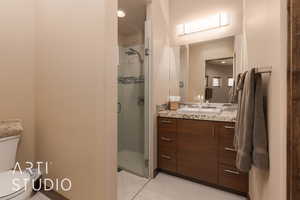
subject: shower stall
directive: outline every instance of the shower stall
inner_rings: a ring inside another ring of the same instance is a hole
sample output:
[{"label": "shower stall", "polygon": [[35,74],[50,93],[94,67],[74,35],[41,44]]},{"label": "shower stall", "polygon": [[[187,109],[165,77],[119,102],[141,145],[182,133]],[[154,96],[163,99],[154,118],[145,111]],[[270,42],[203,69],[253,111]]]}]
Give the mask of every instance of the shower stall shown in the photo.
[{"label": "shower stall", "polygon": [[140,176],[148,177],[148,156],[147,149],[148,147],[147,130],[145,118],[147,118],[147,100],[148,96],[145,87],[147,84],[147,78],[145,79],[147,70],[145,70],[147,67],[144,60],[145,59],[144,52],[144,44],[140,45],[128,46],[125,47],[119,46],[119,59],[120,61],[118,69],[118,164],[119,170],[125,170]]},{"label": "shower stall", "polygon": [[123,170],[132,174],[147,178],[151,175],[152,161],[149,168],[149,160],[151,152],[149,149],[149,123],[150,118],[149,109],[150,102],[149,93],[149,82],[150,78],[149,74],[151,55],[149,55],[151,30],[151,23],[148,14],[149,0],[119,0],[119,10],[124,12],[124,15],[118,17],[118,36],[119,54],[118,77],[118,164],[118,171]]}]

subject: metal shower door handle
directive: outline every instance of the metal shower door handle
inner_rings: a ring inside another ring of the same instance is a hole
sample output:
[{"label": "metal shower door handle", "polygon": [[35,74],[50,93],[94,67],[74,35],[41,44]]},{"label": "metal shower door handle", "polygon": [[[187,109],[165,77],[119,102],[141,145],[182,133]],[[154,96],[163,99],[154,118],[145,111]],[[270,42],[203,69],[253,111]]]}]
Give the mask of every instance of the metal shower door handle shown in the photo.
[{"label": "metal shower door handle", "polygon": [[118,114],[120,114],[122,110],[122,106],[120,102],[118,102]]}]

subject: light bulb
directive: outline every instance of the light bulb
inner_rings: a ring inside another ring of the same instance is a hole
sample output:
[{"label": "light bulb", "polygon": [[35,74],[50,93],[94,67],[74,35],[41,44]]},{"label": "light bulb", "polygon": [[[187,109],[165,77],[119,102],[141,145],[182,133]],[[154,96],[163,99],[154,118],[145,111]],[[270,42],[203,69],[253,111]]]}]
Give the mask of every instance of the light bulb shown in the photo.
[{"label": "light bulb", "polygon": [[119,18],[123,18],[127,15],[126,14],[123,10],[119,10],[118,9],[117,14]]}]

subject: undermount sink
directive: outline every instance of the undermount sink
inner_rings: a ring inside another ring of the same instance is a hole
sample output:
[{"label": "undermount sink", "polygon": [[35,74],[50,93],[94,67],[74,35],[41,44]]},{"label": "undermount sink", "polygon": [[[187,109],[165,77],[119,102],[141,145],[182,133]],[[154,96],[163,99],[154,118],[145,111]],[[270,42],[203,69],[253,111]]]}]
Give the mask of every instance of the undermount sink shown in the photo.
[{"label": "undermount sink", "polygon": [[180,108],[178,111],[178,112],[183,113],[195,113],[202,114],[200,113],[213,114],[218,114],[222,112],[222,109],[221,108],[213,107],[201,107],[195,108],[183,107],[185,108]]}]

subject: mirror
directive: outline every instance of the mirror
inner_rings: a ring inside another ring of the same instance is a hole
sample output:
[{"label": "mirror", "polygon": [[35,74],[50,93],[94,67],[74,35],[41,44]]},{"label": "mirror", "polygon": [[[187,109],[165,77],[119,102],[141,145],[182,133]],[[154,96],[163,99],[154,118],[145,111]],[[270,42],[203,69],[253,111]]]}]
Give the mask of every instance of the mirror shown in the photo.
[{"label": "mirror", "polygon": [[205,67],[205,91],[204,95],[205,101],[208,101],[212,103],[229,103],[231,100],[232,89],[234,85],[233,70],[233,64],[234,58],[232,57],[228,57],[230,58],[223,58],[208,60],[206,60]]},{"label": "mirror", "polygon": [[170,68],[170,81],[171,83],[170,96],[180,96],[182,102],[202,103],[206,102],[215,103],[230,103],[232,94],[236,72],[238,71],[236,68],[237,64],[236,51],[238,52],[237,37],[233,36],[224,38],[196,43],[189,44],[178,46],[174,46],[171,51]]}]

